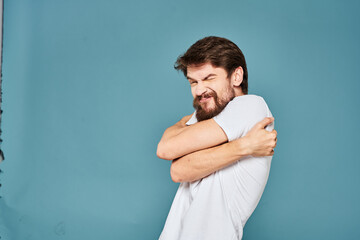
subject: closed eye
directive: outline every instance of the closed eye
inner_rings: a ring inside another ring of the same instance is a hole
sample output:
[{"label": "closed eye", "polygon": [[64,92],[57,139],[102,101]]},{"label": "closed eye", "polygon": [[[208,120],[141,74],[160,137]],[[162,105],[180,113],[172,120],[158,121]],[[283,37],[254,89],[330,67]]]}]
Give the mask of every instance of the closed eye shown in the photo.
[{"label": "closed eye", "polygon": [[190,82],[190,86],[191,85],[197,84],[197,81],[189,81]]}]

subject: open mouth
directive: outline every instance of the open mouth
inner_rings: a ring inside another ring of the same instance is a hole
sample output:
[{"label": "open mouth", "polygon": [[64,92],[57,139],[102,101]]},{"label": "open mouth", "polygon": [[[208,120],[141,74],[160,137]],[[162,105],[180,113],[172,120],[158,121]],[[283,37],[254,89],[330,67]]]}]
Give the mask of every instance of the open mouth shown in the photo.
[{"label": "open mouth", "polygon": [[209,96],[207,97],[203,97],[200,99],[200,103],[203,103],[208,101],[213,97]]}]

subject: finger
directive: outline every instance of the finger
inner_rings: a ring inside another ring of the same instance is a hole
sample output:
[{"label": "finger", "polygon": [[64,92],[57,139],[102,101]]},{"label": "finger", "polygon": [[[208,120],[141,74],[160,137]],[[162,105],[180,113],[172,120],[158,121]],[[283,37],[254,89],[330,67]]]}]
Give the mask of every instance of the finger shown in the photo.
[{"label": "finger", "polygon": [[265,118],[259,122],[255,125],[257,129],[258,128],[262,128],[263,129],[268,125],[274,121],[274,118],[272,117],[267,117]]},{"label": "finger", "polygon": [[266,156],[272,156],[274,153],[273,149],[272,151],[269,151]]},{"label": "finger", "polygon": [[272,134],[274,138],[277,137],[277,131],[276,130],[272,130],[270,133]]},{"label": "finger", "polygon": [[274,148],[271,152],[271,156],[274,155]]},{"label": "finger", "polygon": [[188,115],[187,115],[182,118],[182,121],[187,122],[189,119],[190,121],[190,119],[192,115],[192,114]]}]

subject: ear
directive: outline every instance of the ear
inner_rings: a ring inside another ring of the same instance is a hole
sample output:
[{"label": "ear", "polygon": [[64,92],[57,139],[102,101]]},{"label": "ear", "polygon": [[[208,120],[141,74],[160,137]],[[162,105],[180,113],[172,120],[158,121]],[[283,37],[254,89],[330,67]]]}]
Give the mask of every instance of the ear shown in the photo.
[{"label": "ear", "polygon": [[244,73],[242,68],[240,65],[239,67],[235,69],[232,75],[232,85],[238,87],[239,87],[243,80],[243,73]]}]

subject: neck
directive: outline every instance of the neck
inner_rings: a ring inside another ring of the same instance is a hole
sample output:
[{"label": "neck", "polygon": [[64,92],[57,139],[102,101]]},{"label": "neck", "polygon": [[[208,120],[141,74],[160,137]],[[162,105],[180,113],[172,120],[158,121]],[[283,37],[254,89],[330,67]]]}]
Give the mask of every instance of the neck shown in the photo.
[{"label": "neck", "polygon": [[242,91],[240,87],[238,87],[234,89],[235,91],[235,95],[236,97],[239,96],[245,95]]}]

